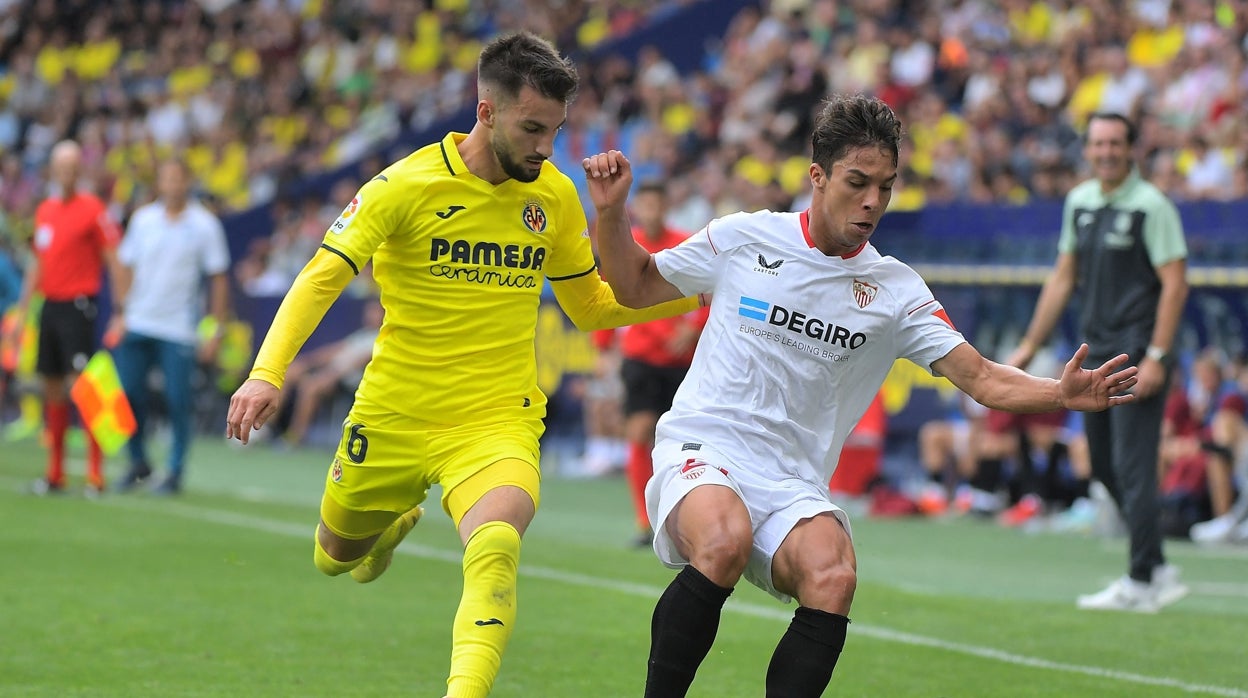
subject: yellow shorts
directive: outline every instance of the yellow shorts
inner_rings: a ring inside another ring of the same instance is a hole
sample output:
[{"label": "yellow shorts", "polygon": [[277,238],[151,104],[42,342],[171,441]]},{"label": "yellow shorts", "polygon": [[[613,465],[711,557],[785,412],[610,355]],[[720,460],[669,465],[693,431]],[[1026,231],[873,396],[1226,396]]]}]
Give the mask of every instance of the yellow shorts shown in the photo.
[{"label": "yellow shorts", "polygon": [[[336,505],[332,517],[325,501],[322,505],[322,517],[333,532],[344,538],[364,538],[380,532],[395,517],[422,503],[433,484],[442,486],[442,508],[450,514],[449,500],[456,487],[492,464],[505,459],[514,459],[530,465],[537,477],[500,473],[507,480],[492,484],[475,481],[469,485],[476,493],[469,505],[494,486],[517,485],[530,492],[536,506],[539,500],[537,486],[540,479],[539,440],[544,427],[540,419],[522,420],[500,424],[465,425],[419,430],[386,430],[359,424],[350,415],[343,425],[342,437],[327,475],[324,498]],[[457,494],[458,505],[472,492]]]}]

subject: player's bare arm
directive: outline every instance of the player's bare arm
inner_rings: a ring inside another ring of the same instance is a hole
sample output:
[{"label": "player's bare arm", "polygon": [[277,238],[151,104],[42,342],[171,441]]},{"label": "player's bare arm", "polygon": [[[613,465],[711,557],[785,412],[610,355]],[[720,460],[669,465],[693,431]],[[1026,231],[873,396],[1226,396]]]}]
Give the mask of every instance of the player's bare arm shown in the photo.
[{"label": "player's bare arm", "polygon": [[630,163],[621,151],[612,150],[585,158],[582,162],[591,199],[597,213],[597,236],[603,276],[610,285],[619,303],[632,308],[641,308],[680,298],[683,294],[659,274],[651,255],[633,239],[626,207],[627,198],[633,179]]},{"label": "player's bare arm", "polygon": [[1004,363],[1024,370],[1031,361],[1035,354],[1048,338],[1067,304],[1075,286],[1076,272],[1075,258],[1072,254],[1064,253],[1059,256],[1054,269],[1044,284],[1031,321],[1017,348]]},{"label": "player's bare arm", "polygon": [[1134,366],[1122,368],[1130,358],[1122,353],[1094,369],[1081,368],[1088,351],[1087,344],[1081,345],[1065,366],[1060,380],[1033,376],[1015,367],[994,362],[984,357],[969,344],[962,344],[932,364],[933,368],[978,402],[990,408],[1013,412],[1041,412],[1065,409],[1084,411],[1098,411],[1134,401],[1137,397],[1129,392],[1136,385],[1138,368]]}]

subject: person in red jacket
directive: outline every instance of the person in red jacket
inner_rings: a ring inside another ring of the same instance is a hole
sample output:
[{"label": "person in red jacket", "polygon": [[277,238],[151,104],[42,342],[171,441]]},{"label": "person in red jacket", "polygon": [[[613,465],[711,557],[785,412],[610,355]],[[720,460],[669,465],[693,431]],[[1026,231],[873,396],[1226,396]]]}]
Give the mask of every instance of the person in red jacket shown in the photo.
[{"label": "person in red jacket", "polygon": [[[698,338],[707,319],[709,308],[704,307],[687,314],[624,327],[620,335],[621,364],[620,373],[625,388],[624,409],[628,453],[625,471],[635,509],[639,533],[636,543],[640,548],[652,543],[652,532],[645,505],[645,487],[653,472],[651,457],[658,417],[671,407],[673,399],[691,363]],[[635,224],[632,230],[634,238],[650,252],[675,247],[688,237],[688,233],[668,227],[664,222],[667,211],[667,196],[664,184],[657,182],[644,182],[638,186],[630,206]]]},{"label": "person in red jacket", "polygon": [[[42,381],[49,454],[45,478],[35,481],[31,488],[37,495],[64,490],[64,441],[70,418],[69,388],[96,349],[96,324],[99,311],[97,300],[106,264],[114,286],[119,277],[116,250],[121,238],[121,229],[110,216],[104,203],[95,195],[77,188],[82,162],[82,148],[73,141],[61,141],[52,148],[48,162],[52,193],[36,208],[32,263],[28,265],[17,307],[23,316],[35,291],[45,298],[40,317],[36,370]],[[101,449],[88,432],[87,493],[98,494],[104,490]]]}]

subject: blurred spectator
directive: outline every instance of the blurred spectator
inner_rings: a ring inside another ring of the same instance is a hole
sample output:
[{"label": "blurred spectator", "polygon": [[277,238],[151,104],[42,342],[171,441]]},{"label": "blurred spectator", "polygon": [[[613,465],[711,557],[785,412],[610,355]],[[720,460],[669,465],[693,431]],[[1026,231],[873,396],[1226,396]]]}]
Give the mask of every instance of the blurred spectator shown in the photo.
[{"label": "blurred spectator", "polygon": [[[699,336],[709,314],[709,308],[701,308],[688,314],[625,327],[618,333],[621,359],[619,370],[624,389],[623,414],[628,451],[624,469],[634,506],[638,530],[637,545],[644,548],[652,543],[653,535],[646,509],[645,488],[653,473],[651,458],[657,419],[671,407],[672,401],[691,364]],[[652,252],[677,246],[687,238],[689,233],[669,227],[665,222],[667,211],[667,193],[664,183],[652,181],[638,184],[629,203],[633,225],[632,234],[639,244]]]},{"label": "blurred spectator", "polygon": [[[1198,2],[1133,4],[1128,12],[1100,0],[1087,6],[1054,0],[1003,5],[952,0],[916,4],[887,0],[767,2],[741,10],[700,71],[682,76],[658,46],[643,47],[634,65],[610,55],[585,60],[586,85],[570,116],[564,164],[615,141],[631,153],[639,173],[671,180],[711,160],[735,172],[738,160],[756,156],[737,147],[764,133],[779,141],[778,164],[808,139],[811,100],[830,91],[875,93],[917,127],[933,99],[979,134],[1004,133],[1005,157],[979,155],[976,140],[947,134],[917,144],[915,172],[930,183],[907,207],[971,201],[1016,203],[1054,197],[1054,187],[1071,185],[1079,149],[1070,139],[1093,110],[1115,110],[1164,124],[1165,130],[1144,128],[1141,149],[1157,164],[1175,163],[1186,184],[1143,172],[1183,199],[1248,197],[1241,168],[1248,124],[1245,42],[1248,8]],[[75,136],[88,148],[87,129],[95,129],[106,165],[86,164],[86,181],[99,182],[121,219],[150,196],[156,161],[184,150],[195,174],[227,212],[266,203],[303,177],[379,153],[404,129],[420,131],[472,104],[472,60],[483,37],[523,26],[590,50],[689,0],[523,5],[474,0],[444,6],[428,3],[158,3],[124,0],[102,6],[84,24],[56,3],[16,4],[5,11],[19,35],[0,50],[6,72],[0,82],[0,147],[19,156],[24,177],[37,173],[54,141]],[[769,191],[739,209],[788,204],[799,194],[781,175],[758,186]],[[1219,157],[1199,161],[1181,151],[1193,135],[1200,135]],[[957,165],[951,174],[929,168],[938,149],[940,162]]]},{"label": "blurred spectator", "polygon": [[[111,320],[105,343],[115,343],[114,353],[120,378],[134,413],[137,429],[128,442],[129,469],[117,486],[122,491],[133,489],[154,473],[148,453],[149,419],[148,376],[157,367],[162,375],[165,408],[172,434],[165,477],[153,488],[156,493],[170,495],[180,492],[192,437],[193,408],[192,377],[197,362],[210,365],[215,361],[229,317],[229,289],[227,273],[230,261],[224,229],[219,219],[191,195],[193,182],[188,166],[181,160],[171,159],[159,164],[158,188],[160,199],[135,211],[117,254],[124,268],[116,297],[118,311]],[[201,343],[197,331],[203,311],[201,283],[208,286],[207,312],[215,321],[215,332]]]}]

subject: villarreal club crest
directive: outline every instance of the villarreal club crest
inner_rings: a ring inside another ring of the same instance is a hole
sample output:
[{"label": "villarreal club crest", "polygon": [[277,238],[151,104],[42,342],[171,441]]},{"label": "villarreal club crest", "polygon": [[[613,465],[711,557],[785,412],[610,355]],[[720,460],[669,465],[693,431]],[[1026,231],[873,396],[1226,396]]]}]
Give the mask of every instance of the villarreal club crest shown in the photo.
[{"label": "villarreal club crest", "polygon": [[525,204],[522,215],[522,220],[526,228],[532,232],[539,234],[544,232],[547,226],[548,219],[544,210],[539,202],[535,201],[530,201]]}]

